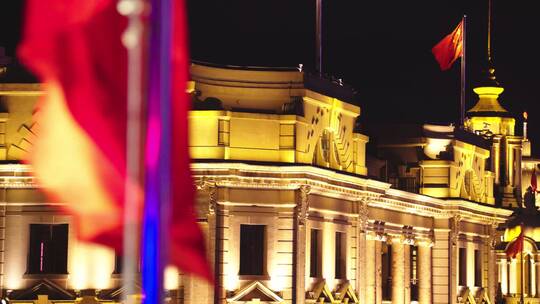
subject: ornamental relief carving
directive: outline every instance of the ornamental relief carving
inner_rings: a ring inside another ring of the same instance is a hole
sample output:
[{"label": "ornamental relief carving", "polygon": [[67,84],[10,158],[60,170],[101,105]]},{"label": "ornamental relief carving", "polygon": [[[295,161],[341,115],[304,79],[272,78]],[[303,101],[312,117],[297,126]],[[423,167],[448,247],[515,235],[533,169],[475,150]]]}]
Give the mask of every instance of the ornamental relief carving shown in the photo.
[{"label": "ornamental relief carving", "polygon": [[461,215],[457,214],[451,218],[451,222],[452,228],[450,238],[452,245],[456,246],[459,238],[460,225],[461,219]]},{"label": "ornamental relief carving", "polygon": [[298,223],[300,225],[305,225],[305,222],[309,215],[309,194],[311,191],[311,186],[307,185],[302,185],[299,187],[300,193],[300,202],[298,206],[296,207]]},{"label": "ornamental relief carving", "polygon": [[369,214],[369,207],[368,207],[370,199],[367,197],[362,197],[358,203],[359,225],[361,232],[365,232],[367,228],[368,224]]},{"label": "ornamental relief carving", "polygon": [[196,189],[199,191],[204,191],[208,192],[208,211],[210,215],[214,215],[216,211],[218,198],[217,195],[217,185],[215,181],[207,180],[204,176],[202,179],[196,182]]}]

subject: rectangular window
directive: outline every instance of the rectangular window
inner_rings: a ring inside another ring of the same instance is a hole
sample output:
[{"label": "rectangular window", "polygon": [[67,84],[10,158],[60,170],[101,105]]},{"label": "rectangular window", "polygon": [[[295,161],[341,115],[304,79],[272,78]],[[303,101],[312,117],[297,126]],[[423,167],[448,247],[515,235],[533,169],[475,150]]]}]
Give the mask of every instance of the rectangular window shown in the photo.
[{"label": "rectangular window", "polygon": [[310,250],[310,277],[321,277],[322,260],[321,257],[322,245],[321,234],[320,230],[315,229],[311,229]]},{"label": "rectangular window", "polygon": [[265,269],[265,225],[240,225],[240,268],[239,275],[264,275]]},{"label": "rectangular window", "polygon": [[460,286],[467,286],[467,252],[466,248],[459,248],[459,255],[458,259],[459,265],[459,274],[458,272],[459,281],[458,281]]},{"label": "rectangular window", "polygon": [[346,279],[346,256],[345,237],[345,233],[340,232],[336,232],[335,235],[335,279]]},{"label": "rectangular window", "polygon": [[67,257],[68,235],[68,224],[30,224],[30,238],[27,266],[27,274],[67,274]]},{"label": "rectangular window", "polygon": [[382,265],[382,292],[383,300],[389,301],[392,300],[392,249],[391,245],[384,243],[382,245],[382,255],[381,259]]},{"label": "rectangular window", "polygon": [[473,284],[477,287],[482,287],[482,266],[481,251],[479,250],[474,250],[474,280],[475,284]]},{"label": "rectangular window", "polygon": [[418,287],[419,283],[418,276],[418,246],[410,246],[410,267],[411,289],[411,301],[418,301]]}]

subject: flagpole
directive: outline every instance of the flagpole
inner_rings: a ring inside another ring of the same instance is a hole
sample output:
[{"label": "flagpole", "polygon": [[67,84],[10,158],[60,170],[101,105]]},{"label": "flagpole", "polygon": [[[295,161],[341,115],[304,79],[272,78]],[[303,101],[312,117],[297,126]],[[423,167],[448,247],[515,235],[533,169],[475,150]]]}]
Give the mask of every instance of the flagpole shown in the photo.
[{"label": "flagpole", "polygon": [[148,93],[145,168],[145,199],[143,219],[142,266],[142,281],[144,297],[143,304],[159,304],[163,302],[164,296],[163,284],[164,264],[167,260],[167,244],[163,236],[168,226],[168,219],[171,190],[170,180],[171,172],[171,72],[172,15],[172,0],[150,0],[151,6],[148,75]]},{"label": "flagpole", "polygon": [[322,0],[316,0],[316,70],[319,74],[321,76],[323,72],[322,71]]},{"label": "flagpole", "polygon": [[128,61],[127,86],[127,112],[126,139],[126,177],[124,189],[124,215],[122,269],[124,290],[123,294],[124,300],[127,304],[135,303],[134,296],[137,292],[135,286],[136,275],[138,266],[139,232],[138,222],[134,220],[139,217],[137,206],[141,199],[136,192],[132,191],[130,184],[140,180],[141,174],[142,136],[142,87],[143,69],[142,62],[144,42],[143,43],[144,28],[141,18],[144,5],[143,0],[119,0],[117,6],[119,13],[128,17],[128,25],[122,36],[122,41],[127,50]]},{"label": "flagpole", "polygon": [[[524,254],[523,256],[524,241],[522,241],[521,250],[521,279],[521,290],[520,303],[522,304],[526,303],[524,301]],[[522,225],[522,232],[521,232],[523,235],[523,231],[524,227]]]},{"label": "flagpole", "polygon": [[460,127],[464,130],[465,118],[465,110],[466,88],[466,34],[467,16],[463,14],[462,24],[463,22],[462,31],[462,47],[461,70],[461,84],[460,105]]}]

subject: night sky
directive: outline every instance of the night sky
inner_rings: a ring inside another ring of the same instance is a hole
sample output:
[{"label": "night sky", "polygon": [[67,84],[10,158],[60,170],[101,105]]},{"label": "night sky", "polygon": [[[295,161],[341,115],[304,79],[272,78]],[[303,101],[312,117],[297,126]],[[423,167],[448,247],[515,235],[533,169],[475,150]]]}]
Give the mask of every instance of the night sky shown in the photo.
[{"label": "night sky", "polygon": [[[487,0],[459,0],[371,1],[323,0],[323,72],[336,76],[356,89],[364,123],[368,125],[375,122],[449,123],[458,121],[459,111],[460,70],[458,61],[450,71],[441,72],[431,53],[431,48],[458,24],[463,14],[468,15],[467,36],[467,110],[476,103],[476,96],[471,90],[486,66]],[[300,62],[308,69],[313,69],[315,58],[315,0],[188,0],[188,12],[192,59],[221,64],[256,66],[297,66]],[[533,140],[533,154],[540,154],[540,84],[540,22],[534,0],[513,1],[493,0],[492,49],[497,78],[505,90],[500,99],[502,105],[520,119],[517,128],[521,135],[521,112],[529,111],[529,132]],[[12,55],[20,34],[21,14],[21,0],[7,0],[0,4],[0,45],[7,48],[8,55]]]}]

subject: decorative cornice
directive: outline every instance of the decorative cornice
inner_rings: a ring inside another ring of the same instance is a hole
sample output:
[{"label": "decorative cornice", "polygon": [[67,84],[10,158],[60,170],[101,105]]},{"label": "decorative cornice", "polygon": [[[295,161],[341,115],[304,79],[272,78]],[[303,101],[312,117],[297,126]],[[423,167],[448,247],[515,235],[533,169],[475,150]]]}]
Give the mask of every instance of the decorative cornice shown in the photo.
[{"label": "decorative cornice", "polygon": [[389,188],[389,184],[353,175],[340,173],[330,170],[309,166],[279,166],[225,162],[223,163],[193,163],[192,168],[195,176],[204,176],[215,181],[217,187],[222,187],[252,189],[296,190],[303,186],[310,186],[309,195],[317,195],[356,202],[372,208],[378,208],[428,217],[450,219],[457,215],[464,221],[479,223],[497,223],[504,222],[511,213],[510,210],[488,206],[458,199],[454,200],[446,200]]}]

